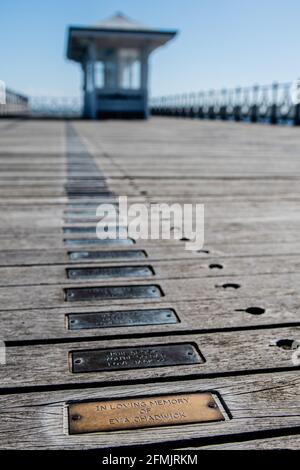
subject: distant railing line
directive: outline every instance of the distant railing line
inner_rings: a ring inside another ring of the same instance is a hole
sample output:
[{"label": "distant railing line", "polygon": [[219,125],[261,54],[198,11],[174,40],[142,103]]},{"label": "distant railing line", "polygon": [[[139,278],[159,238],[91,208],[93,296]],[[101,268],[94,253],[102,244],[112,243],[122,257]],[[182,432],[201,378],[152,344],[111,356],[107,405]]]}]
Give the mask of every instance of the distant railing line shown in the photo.
[{"label": "distant railing line", "polygon": [[[293,83],[274,83],[270,85],[246,87],[238,87],[231,89],[212,90],[158,97],[150,100],[151,114],[155,116],[186,117],[204,119],[216,119],[255,122],[284,123],[300,125],[300,104],[296,104],[292,98]],[[58,97],[42,96],[30,98],[7,89],[6,94],[6,105],[0,105],[0,116],[20,115],[37,116],[44,116],[79,117],[82,113],[82,99],[75,97]],[[299,84],[299,96],[300,94],[300,82]]]},{"label": "distant railing line", "polygon": [[82,100],[77,97],[63,97],[41,96],[36,96],[28,97],[18,94],[7,89],[6,92],[6,104],[0,105],[0,116],[4,117],[7,116],[20,116],[53,117],[80,117],[82,114]]},{"label": "distant railing line", "polygon": [[258,122],[268,122],[273,124],[282,123],[291,123],[295,125],[300,125],[300,105],[294,103],[292,97],[292,91],[293,83],[275,83],[263,86],[257,85],[250,87],[239,87],[232,89],[226,89],[203,91],[196,93],[189,93],[158,97],[152,99],[150,105],[152,115],[159,116],[188,117],[192,118],[213,119]]},{"label": "distant railing line", "polygon": [[6,104],[0,104],[0,116],[9,116],[22,115],[28,113],[28,98],[21,94],[15,92],[10,89],[6,89],[5,92],[6,100]]},{"label": "distant railing line", "polygon": [[74,117],[80,117],[82,114],[82,99],[78,97],[62,97],[40,96],[36,96],[34,97],[30,97],[29,106],[31,115],[41,116]]}]

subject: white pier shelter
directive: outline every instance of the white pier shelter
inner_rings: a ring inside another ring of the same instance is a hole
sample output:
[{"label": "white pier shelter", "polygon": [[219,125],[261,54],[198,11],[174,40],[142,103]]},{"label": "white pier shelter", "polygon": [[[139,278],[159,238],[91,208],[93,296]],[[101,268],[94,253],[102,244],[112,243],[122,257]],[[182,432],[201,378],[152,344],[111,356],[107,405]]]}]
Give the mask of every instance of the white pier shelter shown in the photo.
[{"label": "white pier shelter", "polygon": [[177,32],[173,30],[163,30],[151,29],[132,20],[119,13],[94,26],[70,26],[68,33],[67,58],[81,64],[83,72],[84,117],[92,119],[119,118],[148,118],[148,63],[150,54],[156,49],[174,38]]}]

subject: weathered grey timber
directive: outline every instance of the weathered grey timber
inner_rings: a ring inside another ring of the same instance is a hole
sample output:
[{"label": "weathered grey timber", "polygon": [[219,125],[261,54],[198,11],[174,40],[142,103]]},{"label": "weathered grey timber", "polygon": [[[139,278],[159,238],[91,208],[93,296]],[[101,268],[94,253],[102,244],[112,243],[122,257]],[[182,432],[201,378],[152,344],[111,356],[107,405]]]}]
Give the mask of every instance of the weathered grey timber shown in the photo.
[{"label": "weathered grey timber", "polygon": [[[0,127],[0,316],[1,337],[6,343],[6,365],[0,366],[0,449],[88,449],[163,443],[172,448],[238,449],[299,448],[299,400],[300,284],[300,187],[299,134],[296,128],[154,118],[146,122],[103,122],[21,121],[14,127],[8,119]],[[200,391],[216,393],[224,421],[107,432],[70,435],[68,427],[68,404],[75,402],[151,397]],[[185,241],[131,240],[127,243],[100,243],[96,238],[96,206],[102,202],[116,203],[119,195],[127,195],[130,203],[203,203],[205,207],[205,245],[195,252],[185,251]],[[194,361],[183,356],[190,349],[196,351]],[[84,372],[88,367],[83,361],[91,361],[93,371]],[[177,356],[168,364],[170,350]]]},{"label": "weathered grey timber", "polygon": [[[291,345],[287,350],[280,346],[282,340],[290,340],[295,343],[300,342],[300,327],[240,332],[231,332],[197,335],[155,337],[150,339],[145,338],[110,340],[76,343],[62,343],[54,345],[45,345],[11,346],[6,349],[6,366],[0,370],[0,376],[1,388],[25,387],[37,385],[41,386],[85,383],[108,383],[121,381],[152,380],[163,377],[180,377],[197,375],[204,376],[208,374],[213,375],[245,371],[292,368],[297,366],[293,364],[292,357],[293,350]],[[161,365],[154,364],[151,369],[146,367],[139,368],[120,366],[118,370],[108,368],[104,371],[98,372],[89,372],[79,375],[72,373],[71,354],[75,352],[80,355],[80,351],[99,351],[103,350],[113,352],[119,348],[141,348],[151,346],[169,345],[180,345],[185,344],[194,345],[204,359],[204,363],[173,366],[169,366],[167,361],[162,357]],[[128,374],[128,368],[132,371],[132,375]]]},{"label": "weathered grey timber", "polygon": [[[292,294],[296,294],[300,280],[300,274],[285,274],[242,276],[212,277],[200,279],[167,279],[160,280],[150,279],[146,280],[134,279],[118,280],[118,279],[86,281],[85,288],[114,288],[160,286],[161,294],[155,298],[146,296],[142,296],[144,304],[154,304],[158,302],[188,301],[193,297],[205,301],[212,299],[220,300],[233,299],[238,299],[255,295],[273,296],[278,299],[288,297]],[[86,297],[82,300],[78,297],[72,302],[66,296],[67,291],[70,287],[70,283],[64,283],[60,285],[36,285],[22,286],[0,287],[1,305],[2,310],[10,311],[22,309],[41,308],[61,308],[70,304],[73,308],[98,305],[105,306],[112,305],[116,306],[125,305],[133,305],[138,301],[133,297],[124,297],[120,292],[120,296],[98,298]],[[83,285],[72,285],[72,289],[82,289]]]},{"label": "weathered grey timber", "polygon": [[[72,304],[57,308],[31,309],[18,309],[9,314],[5,311],[0,310],[1,333],[5,341],[46,340],[53,338],[76,338],[90,336],[107,337],[112,336],[141,335],[153,333],[200,332],[231,329],[250,329],[259,327],[263,328],[271,325],[278,327],[290,325],[300,325],[299,314],[300,295],[296,295],[292,297],[286,296],[281,298],[275,297],[259,296],[254,293],[252,297],[244,297],[236,299],[213,299],[189,301],[177,301],[167,302],[159,301],[145,305],[145,299],[137,300],[126,306],[121,304],[117,307],[108,304],[104,307],[97,303],[93,306],[83,307]],[[146,314],[152,308],[159,310],[171,309],[179,319],[177,323],[168,323],[136,325],[127,321],[121,326],[115,322],[112,326],[107,317],[111,315],[123,316],[120,312],[130,317],[132,311],[137,310]],[[74,314],[97,314],[105,319],[93,327],[91,323],[88,329],[74,331],[68,328],[68,316]]]},{"label": "weathered grey timber", "polygon": [[275,437],[267,439],[259,439],[247,440],[240,442],[235,442],[224,444],[215,445],[190,448],[189,449],[185,448],[184,450],[191,450],[195,451],[204,450],[299,450],[300,444],[300,438],[299,434],[296,435],[282,436],[278,438]]},{"label": "weathered grey timber", "polygon": [[87,264],[87,260],[81,264],[76,263],[60,265],[26,266],[4,267],[0,267],[0,287],[11,286],[20,286],[45,284],[79,284],[117,279],[124,283],[126,279],[131,280],[135,278],[139,280],[151,279],[155,280],[174,279],[188,280],[202,278],[220,278],[218,283],[227,282],[228,277],[242,278],[246,272],[250,276],[273,274],[287,274],[294,273],[300,274],[300,256],[293,256],[246,258],[216,258],[204,261],[198,259],[181,261],[173,260],[169,262],[161,260],[151,264],[148,259],[138,260],[128,259],[121,262],[94,260],[93,265]]},{"label": "weathered grey timber", "polygon": [[[9,449],[19,447],[30,449],[70,449],[111,448],[121,446],[166,443],[174,447],[197,445],[209,437],[225,437],[228,442],[235,440],[237,435],[265,430],[286,432],[299,426],[299,372],[284,372],[279,374],[262,374],[239,377],[222,377],[211,379],[155,383],[109,387],[76,389],[59,391],[4,395],[0,395],[0,432],[2,447]],[[90,400],[137,397],[174,393],[215,390],[225,406],[224,414],[226,418],[225,422],[171,426],[158,428],[151,428],[110,433],[106,432],[81,435],[68,435],[67,411],[68,403]],[[229,420],[228,409],[231,415]]]}]

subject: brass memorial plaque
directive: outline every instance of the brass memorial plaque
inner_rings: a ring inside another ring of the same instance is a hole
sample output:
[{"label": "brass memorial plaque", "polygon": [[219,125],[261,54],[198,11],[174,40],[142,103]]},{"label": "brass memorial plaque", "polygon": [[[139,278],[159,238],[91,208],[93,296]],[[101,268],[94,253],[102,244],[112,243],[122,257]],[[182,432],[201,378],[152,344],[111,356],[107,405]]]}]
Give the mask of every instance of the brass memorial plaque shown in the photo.
[{"label": "brass memorial plaque", "polygon": [[79,434],[96,432],[126,430],[142,428],[200,423],[216,421],[224,421],[225,419],[212,393],[189,393],[187,394],[175,394],[163,396],[156,396],[84,403],[78,403],[70,404],[68,409],[69,425],[69,434]]}]

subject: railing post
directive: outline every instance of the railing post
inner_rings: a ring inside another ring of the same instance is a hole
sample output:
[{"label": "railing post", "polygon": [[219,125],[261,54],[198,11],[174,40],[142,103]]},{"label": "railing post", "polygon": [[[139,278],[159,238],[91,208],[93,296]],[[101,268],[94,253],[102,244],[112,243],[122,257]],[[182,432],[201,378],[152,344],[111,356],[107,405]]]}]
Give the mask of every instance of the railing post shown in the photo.
[{"label": "railing post", "polygon": [[252,123],[256,123],[258,119],[258,114],[259,106],[258,102],[259,90],[259,85],[254,85],[253,88],[253,103],[251,107],[250,119]]},{"label": "railing post", "polygon": [[181,97],[180,115],[182,117],[186,116],[185,115],[185,94],[182,94]]},{"label": "railing post", "polygon": [[167,98],[166,112],[167,116],[170,116],[171,114],[171,105],[172,99],[170,95]]},{"label": "railing post", "polygon": [[270,117],[270,123],[273,124],[277,124],[277,108],[278,90],[278,83],[274,82],[272,86],[272,101]]},{"label": "railing post", "polygon": [[291,100],[294,105],[294,109],[293,122],[295,126],[299,126],[300,124],[300,80],[298,79],[292,86],[291,91],[290,89],[289,95],[292,95]]},{"label": "railing post", "polygon": [[176,115],[175,114],[176,102],[176,96],[174,95],[172,95],[171,99],[170,114],[172,116]]},{"label": "railing post", "polygon": [[294,120],[293,118],[294,124],[295,126],[299,126],[300,124],[300,104],[296,104],[294,107]]},{"label": "railing post", "polygon": [[194,109],[194,93],[190,93],[189,96],[189,103],[188,114],[190,117],[194,117],[195,114]]},{"label": "railing post", "polygon": [[209,105],[208,114],[208,118],[212,120],[215,119],[215,105],[214,101],[215,91],[213,90],[212,89],[209,93]]},{"label": "railing post", "polygon": [[177,117],[179,116],[180,100],[180,96],[178,93],[175,97],[175,110],[174,114],[176,118]]},{"label": "railing post", "polygon": [[222,89],[221,92],[221,102],[219,110],[221,120],[226,120],[227,118],[227,102],[226,104],[227,91],[226,89]]},{"label": "railing post", "polygon": [[204,93],[202,92],[200,92],[198,96],[199,101],[198,110],[198,117],[202,119],[204,118],[203,103],[204,105]]},{"label": "railing post", "polygon": [[236,97],[235,96],[236,102],[236,103],[234,107],[234,117],[235,121],[240,121],[241,119],[241,105],[240,101],[241,93],[241,88],[239,87],[235,89],[235,93]]}]

